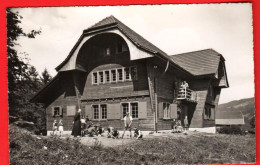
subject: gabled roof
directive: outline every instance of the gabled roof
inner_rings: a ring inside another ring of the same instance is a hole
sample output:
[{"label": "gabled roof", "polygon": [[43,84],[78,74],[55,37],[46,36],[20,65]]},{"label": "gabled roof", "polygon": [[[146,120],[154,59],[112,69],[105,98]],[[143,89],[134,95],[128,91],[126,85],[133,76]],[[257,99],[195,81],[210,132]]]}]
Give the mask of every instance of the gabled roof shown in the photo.
[{"label": "gabled roof", "polygon": [[171,55],[171,59],[176,63],[189,72],[193,75],[195,76],[206,75],[214,74],[218,71],[219,63],[222,57],[224,59],[221,54],[212,49],[206,49],[204,50],[196,51],[180,54],[175,55]]},{"label": "gabled roof", "polygon": [[86,35],[90,34],[99,30],[103,30],[107,28],[112,28],[116,27],[130,40],[139,48],[149,52],[171,62],[172,64],[181,70],[190,75],[192,75],[184,69],[173,61],[171,59],[167,54],[157,47],[135,32],[113,16],[112,15],[108,17],[107,17],[90,27],[84,30],[82,35],[70,53],[64,61],[58,66],[56,68],[57,71],[68,61],[72,55],[77,46],[79,45],[81,40],[82,40],[84,35]]},{"label": "gabled roof", "polygon": [[138,34],[120,21],[112,15],[108,17],[107,17],[90,27],[83,31],[85,32],[89,32],[95,30],[99,28],[106,27],[112,25],[116,25],[126,36],[138,46],[147,50],[153,53],[160,53],[161,55],[168,56],[167,54],[154,45]]}]

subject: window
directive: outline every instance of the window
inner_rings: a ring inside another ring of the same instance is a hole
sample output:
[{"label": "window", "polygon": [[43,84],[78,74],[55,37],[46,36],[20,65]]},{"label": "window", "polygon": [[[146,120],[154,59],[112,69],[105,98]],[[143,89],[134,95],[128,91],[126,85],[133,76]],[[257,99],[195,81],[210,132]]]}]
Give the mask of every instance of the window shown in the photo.
[{"label": "window", "polygon": [[131,103],[131,109],[132,113],[131,113],[133,118],[138,118],[138,103]]},{"label": "window", "polygon": [[105,71],[105,82],[108,83],[110,82],[110,71]]},{"label": "window", "polygon": [[130,68],[124,68],[124,74],[125,72],[124,76],[125,74],[125,80],[130,80],[131,79],[130,76]]},{"label": "window", "polygon": [[94,116],[93,114],[93,119],[99,120],[102,119],[107,119],[107,105],[105,104],[99,105],[101,104],[96,104],[98,105],[92,105],[94,113],[93,112]]},{"label": "window", "polygon": [[102,105],[100,106],[101,110],[101,119],[107,119],[107,105]]},{"label": "window", "polygon": [[123,81],[123,74],[122,69],[117,69],[118,75],[118,81]]},{"label": "window", "polygon": [[92,81],[93,79],[93,84],[97,84],[98,82],[97,73],[95,71],[93,74],[93,78]]},{"label": "window", "polygon": [[99,72],[99,81],[100,83],[104,83],[104,79],[103,72]]},{"label": "window", "polygon": [[131,67],[131,76],[132,80],[137,80],[137,67]]},{"label": "window", "polygon": [[97,105],[93,105],[94,116],[92,117],[95,119],[99,119],[99,106]]},{"label": "window", "polygon": [[56,106],[52,108],[53,112],[52,110],[53,116],[53,117],[62,116],[62,108],[60,106]]},{"label": "window", "polygon": [[163,103],[163,109],[164,117],[162,118],[166,119],[169,119],[170,117],[170,104],[168,103]]},{"label": "window", "polygon": [[105,51],[105,55],[108,56],[110,55],[110,48],[106,48]]},{"label": "window", "polygon": [[119,68],[118,68],[110,70],[105,70],[94,72],[92,74],[92,84],[99,84],[110,83],[110,82],[114,83],[119,81],[120,82],[133,80],[137,80],[137,67],[135,66],[131,67],[129,67],[123,68],[125,67]]},{"label": "window", "polygon": [[123,119],[125,117],[127,112],[129,112],[129,113],[132,117],[133,118],[138,118],[138,103],[122,103],[122,111],[123,117],[122,115]]},{"label": "window", "polygon": [[118,43],[117,48],[117,52],[120,53],[123,51],[123,47],[122,43]]}]

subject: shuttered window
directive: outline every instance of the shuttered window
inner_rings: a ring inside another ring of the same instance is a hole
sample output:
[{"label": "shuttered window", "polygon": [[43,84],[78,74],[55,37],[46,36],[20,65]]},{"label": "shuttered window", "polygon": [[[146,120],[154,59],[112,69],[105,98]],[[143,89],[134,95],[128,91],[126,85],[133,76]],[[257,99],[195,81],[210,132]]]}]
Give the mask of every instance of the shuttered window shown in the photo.
[{"label": "shuttered window", "polygon": [[107,104],[107,109],[108,119],[121,119],[121,105],[120,103],[116,103],[114,104]]},{"label": "shuttered window", "polygon": [[62,108],[61,106],[56,106],[52,107],[52,116],[55,117],[59,117],[63,115]]},{"label": "shuttered window", "polygon": [[168,103],[163,103],[163,109],[164,117],[162,118],[166,119],[169,119],[170,117],[170,104]]},{"label": "shuttered window", "polygon": [[179,118],[178,117],[177,112],[178,111],[177,104],[171,104],[170,107],[170,118],[175,119]]},{"label": "shuttered window", "polygon": [[76,106],[74,105],[70,105],[72,106],[67,106],[67,116],[74,116],[76,112]]}]

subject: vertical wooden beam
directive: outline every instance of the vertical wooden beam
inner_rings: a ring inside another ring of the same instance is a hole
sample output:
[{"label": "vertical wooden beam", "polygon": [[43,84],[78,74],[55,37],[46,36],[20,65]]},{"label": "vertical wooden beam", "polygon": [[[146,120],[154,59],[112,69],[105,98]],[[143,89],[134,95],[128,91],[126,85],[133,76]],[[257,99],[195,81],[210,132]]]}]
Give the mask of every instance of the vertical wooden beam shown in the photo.
[{"label": "vertical wooden beam", "polygon": [[73,78],[74,86],[75,91],[77,100],[78,108],[81,109],[80,102],[80,96],[77,86],[77,77],[76,72],[71,73],[73,74]]}]

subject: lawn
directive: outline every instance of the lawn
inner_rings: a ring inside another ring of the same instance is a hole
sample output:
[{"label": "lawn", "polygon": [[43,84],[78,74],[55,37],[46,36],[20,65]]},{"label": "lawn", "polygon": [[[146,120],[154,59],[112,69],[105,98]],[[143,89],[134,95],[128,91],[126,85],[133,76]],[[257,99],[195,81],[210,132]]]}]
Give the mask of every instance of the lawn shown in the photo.
[{"label": "lawn", "polygon": [[248,135],[244,136],[238,135],[228,135],[193,133],[188,135],[176,134],[162,134],[162,136],[149,135],[142,140],[128,139],[122,139],[118,140],[112,139],[108,139],[104,137],[85,138],[77,139],[71,138],[45,137],[38,138],[29,132],[14,126],[10,126],[9,130],[10,156],[10,164],[15,164],[19,165],[26,164],[91,164],[172,164],[178,164],[182,163],[189,164],[237,163],[250,163],[255,162],[255,139],[253,135]]}]

